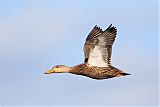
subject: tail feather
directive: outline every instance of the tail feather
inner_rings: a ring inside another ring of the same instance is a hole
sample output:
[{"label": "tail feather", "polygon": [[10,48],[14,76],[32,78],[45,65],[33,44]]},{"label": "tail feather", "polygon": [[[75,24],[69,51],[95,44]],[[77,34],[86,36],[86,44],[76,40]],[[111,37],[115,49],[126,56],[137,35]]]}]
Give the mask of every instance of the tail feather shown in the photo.
[{"label": "tail feather", "polygon": [[120,73],[124,76],[128,75],[132,75],[131,74],[127,73]]},{"label": "tail feather", "polygon": [[116,75],[117,77],[121,76],[132,75],[127,73],[121,72],[123,73],[120,73]]}]

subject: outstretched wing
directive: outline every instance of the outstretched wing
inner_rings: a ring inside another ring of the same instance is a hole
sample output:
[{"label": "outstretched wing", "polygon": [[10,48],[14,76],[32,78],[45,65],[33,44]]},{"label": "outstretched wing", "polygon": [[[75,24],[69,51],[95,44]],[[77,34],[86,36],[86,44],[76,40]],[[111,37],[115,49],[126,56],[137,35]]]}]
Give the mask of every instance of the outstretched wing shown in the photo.
[{"label": "outstretched wing", "polygon": [[[103,32],[102,30],[101,34],[94,36],[93,37],[95,37],[93,41],[89,40],[88,41],[92,43],[87,43],[90,45],[88,46],[89,52],[88,59],[86,63],[90,64],[92,66],[105,67],[109,67],[107,66],[111,65],[111,60],[112,46],[115,40],[116,34],[117,34],[117,30],[112,24]],[[92,37],[92,36],[90,37],[91,39]]]},{"label": "outstretched wing", "polygon": [[87,63],[88,61],[90,50],[91,48],[95,46],[96,43],[97,45],[98,41],[97,37],[101,35],[103,33],[102,29],[99,29],[101,28],[96,25],[91,31],[86,39],[83,50],[84,52],[84,58],[85,56],[84,62]]}]

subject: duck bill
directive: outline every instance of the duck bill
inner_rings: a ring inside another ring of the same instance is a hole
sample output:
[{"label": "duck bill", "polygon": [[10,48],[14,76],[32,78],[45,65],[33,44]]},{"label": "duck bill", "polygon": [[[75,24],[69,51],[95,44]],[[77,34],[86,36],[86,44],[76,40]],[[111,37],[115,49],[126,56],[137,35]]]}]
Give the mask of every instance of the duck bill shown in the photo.
[{"label": "duck bill", "polygon": [[55,72],[52,70],[49,70],[43,74],[51,74]]}]

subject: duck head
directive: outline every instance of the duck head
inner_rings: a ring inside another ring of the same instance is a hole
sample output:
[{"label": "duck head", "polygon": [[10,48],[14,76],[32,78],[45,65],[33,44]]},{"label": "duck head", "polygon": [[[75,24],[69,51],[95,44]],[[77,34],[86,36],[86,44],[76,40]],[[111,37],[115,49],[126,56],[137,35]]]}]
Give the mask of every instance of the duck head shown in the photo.
[{"label": "duck head", "polygon": [[69,71],[71,68],[67,66],[63,65],[57,65],[53,67],[51,67],[53,68],[44,73],[46,74],[59,73],[65,73],[69,72]]}]

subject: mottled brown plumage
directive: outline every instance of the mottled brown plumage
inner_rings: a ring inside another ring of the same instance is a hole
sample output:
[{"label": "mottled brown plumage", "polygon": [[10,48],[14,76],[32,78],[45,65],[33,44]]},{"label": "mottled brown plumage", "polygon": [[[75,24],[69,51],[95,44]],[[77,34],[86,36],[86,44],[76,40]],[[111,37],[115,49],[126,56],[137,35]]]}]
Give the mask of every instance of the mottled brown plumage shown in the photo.
[{"label": "mottled brown plumage", "polygon": [[111,63],[112,46],[115,40],[117,32],[117,30],[112,24],[105,30],[103,32],[101,28],[96,25],[91,31],[86,39],[83,50],[84,52],[84,63],[72,67],[68,67],[63,65],[58,65],[54,66],[51,70],[47,71],[46,74],[57,73],[71,73],[73,74],[86,76],[95,79],[107,79],[109,78],[122,76],[129,75],[128,73],[124,73],[124,72],[112,66]]},{"label": "mottled brown plumage", "polygon": [[116,68],[112,66],[108,67],[99,67],[93,66],[89,67],[89,65],[88,65],[84,63],[85,64],[80,64],[71,68],[69,71],[69,73],[80,75],[87,76],[94,79],[106,79],[118,76],[128,75],[127,74]]}]

